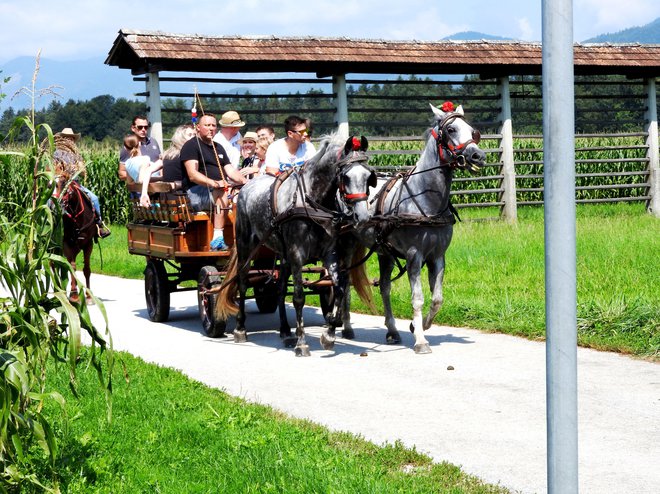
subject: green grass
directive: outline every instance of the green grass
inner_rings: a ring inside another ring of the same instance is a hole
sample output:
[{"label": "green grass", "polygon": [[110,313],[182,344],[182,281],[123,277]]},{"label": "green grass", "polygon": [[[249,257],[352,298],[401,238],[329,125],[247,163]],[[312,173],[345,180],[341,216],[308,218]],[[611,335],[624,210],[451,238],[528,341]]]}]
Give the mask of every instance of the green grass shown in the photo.
[{"label": "green grass", "polygon": [[[660,356],[660,265],[657,261],[660,221],[645,212],[642,204],[621,204],[617,205],[578,205],[577,212],[578,339],[580,345],[656,359]],[[520,208],[518,225],[510,225],[500,221],[486,220],[497,216],[497,210],[460,210],[463,221],[455,226],[452,243],[448,251],[444,287],[444,305],[436,319],[436,323],[514,334],[533,339],[543,339],[545,335],[544,243],[543,208]],[[145,263],[143,256],[131,256],[127,252],[125,227],[114,226],[112,236],[102,242],[104,257],[104,273],[132,278],[141,278]],[[392,293],[393,309],[397,317],[411,318],[409,283],[405,276],[395,282]],[[370,277],[378,277],[375,255],[369,262]],[[98,251],[94,250],[94,271],[99,272]],[[353,308],[366,313],[367,308],[356,300]],[[379,311],[382,306],[376,295]],[[308,297],[312,304],[316,297]],[[425,296],[428,304],[428,290]]]},{"label": "green grass", "polygon": [[506,490],[483,484],[477,479],[462,473],[459,468],[445,463],[434,464],[430,458],[398,443],[378,447],[350,434],[330,431],[307,421],[290,419],[268,407],[244,402],[192,380],[173,370],[146,363],[128,354],[117,352],[114,380],[112,421],[108,423],[104,400],[99,398],[98,382],[93,368],[79,369],[79,400],[75,399],[68,388],[68,372],[50,367],[49,383],[67,399],[66,414],[51,405],[46,411],[53,419],[52,425],[60,443],[60,456],[51,471],[39,450],[32,450],[30,460],[51,484],[58,483],[62,493],[81,493],[265,493],[502,493]]}]

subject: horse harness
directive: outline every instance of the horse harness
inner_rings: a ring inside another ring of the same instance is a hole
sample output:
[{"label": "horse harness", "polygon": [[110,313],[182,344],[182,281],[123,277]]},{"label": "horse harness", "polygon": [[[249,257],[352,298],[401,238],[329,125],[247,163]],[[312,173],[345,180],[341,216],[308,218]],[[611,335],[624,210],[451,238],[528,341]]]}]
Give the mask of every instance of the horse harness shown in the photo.
[{"label": "horse harness", "polygon": [[[296,219],[305,218],[317,224],[330,236],[336,233],[342,233],[348,223],[347,215],[340,211],[331,209],[321,204],[308,195],[301,173],[305,165],[298,169],[291,168],[277,175],[271,189],[271,207],[273,212],[277,211],[277,194],[280,186],[291,176],[296,180],[296,190],[292,202],[296,204],[298,194],[304,198],[301,206],[293,206],[273,218],[272,224],[277,228],[284,223]],[[347,204],[354,204],[368,199],[368,192],[352,193],[347,193],[345,183],[346,174],[353,166],[360,165],[364,166],[368,159],[365,154],[352,153],[336,162],[339,172],[337,176],[337,187],[343,201]],[[375,182],[375,172],[373,176]]]},{"label": "horse harness", "polygon": [[[479,130],[474,130],[471,139],[458,145],[451,144],[447,136],[447,126],[457,119],[464,117],[460,114],[455,112],[449,114],[443,121],[432,128],[430,132],[436,142],[439,159],[439,165],[419,172],[414,168],[405,173],[400,173],[390,178],[376,195],[372,201],[376,201],[375,212],[368,223],[376,229],[375,241],[376,247],[381,247],[388,251],[395,259],[402,257],[388,240],[389,235],[396,229],[407,226],[420,226],[443,227],[455,224],[461,218],[454,206],[449,201],[445,209],[434,215],[429,215],[424,212],[409,188],[408,181],[413,175],[438,170],[451,175],[454,170],[465,165],[466,160],[461,152],[471,143],[478,143],[480,139]],[[417,208],[420,214],[399,213],[400,200],[404,187],[409,193],[409,197]],[[386,198],[400,179],[401,185],[395,207],[391,213],[384,212]]]},{"label": "horse harness", "polygon": [[[57,193],[53,197],[60,198],[63,217],[70,222],[72,229],[69,241],[74,243],[81,238],[81,233],[90,227],[95,221],[95,214],[89,198],[81,189],[76,181],[70,181],[61,195]],[[85,214],[88,208],[92,209],[92,213],[88,222],[84,223]],[[74,208],[77,203],[78,207]]]}]

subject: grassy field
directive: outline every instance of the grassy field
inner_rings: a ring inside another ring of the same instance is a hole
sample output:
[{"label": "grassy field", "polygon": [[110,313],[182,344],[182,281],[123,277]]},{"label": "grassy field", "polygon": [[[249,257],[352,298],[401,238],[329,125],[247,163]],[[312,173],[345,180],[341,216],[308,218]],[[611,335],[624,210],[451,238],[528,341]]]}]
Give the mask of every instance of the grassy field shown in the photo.
[{"label": "grassy field", "polygon": [[[332,432],[311,423],[289,418],[267,407],[249,404],[194,381],[173,370],[155,366],[124,353],[117,353],[113,391],[113,420],[108,423],[105,405],[92,367],[79,369],[79,399],[74,398],[68,387],[68,374],[63,368],[50,370],[51,388],[63,394],[67,402],[65,414],[52,402],[47,410],[60,444],[60,454],[52,468],[36,447],[27,457],[42,479],[66,493],[201,492],[226,492],[459,493],[486,493],[507,492],[498,486],[486,485],[449,464],[434,464],[428,457],[395,443],[378,447],[350,434]],[[660,223],[636,205],[578,207],[578,284],[579,344],[629,353],[657,361],[660,345],[659,323],[660,263],[656,263]],[[438,323],[473,327],[539,339],[544,337],[544,266],[542,209],[521,209],[518,226],[489,220],[494,211],[462,211],[464,221],[456,226],[454,240],[448,254],[445,284],[445,305],[437,318]],[[102,273],[141,279],[145,259],[127,254],[126,229],[115,224],[112,235],[94,253],[94,271],[100,272],[100,253],[104,260]],[[396,282],[394,294],[396,316],[410,317],[409,288],[405,278]],[[376,260],[372,259],[368,269],[376,276]]]},{"label": "grassy field", "polygon": [[[578,339],[579,345],[631,354],[657,360],[660,355],[660,265],[657,261],[660,243],[660,221],[645,212],[641,204],[584,205],[577,208]],[[520,208],[518,225],[484,219],[496,216],[496,210],[461,210],[463,221],[455,226],[453,241],[448,252],[444,287],[445,303],[435,321],[440,324],[469,327],[518,335],[533,339],[543,339],[545,334],[544,279],[544,233],[542,208]],[[100,273],[99,253],[103,255],[103,273],[130,278],[141,278],[145,264],[144,257],[128,255],[125,227],[114,225],[112,236],[101,242],[101,251],[95,248],[93,269]],[[395,282],[392,296],[395,315],[402,318],[411,317],[409,284],[405,276]],[[370,277],[377,277],[377,264],[375,256],[369,261]],[[355,311],[368,311],[359,301],[354,304]],[[379,310],[383,307],[376,295]]]},{"label": "grassy field", "polygon": [[52,470],[35,448],[28,459],[48,482],[66,493],[172,493],[340,493],[344,494],[385,493],[503,493],[508,491],[495,486],[486,485],[447,463],[433,463],[429,457],[396,443],[378,447],[351,434],[331,432],[310,422],[288,418],[268,407],[246,403],[187,378],[177,371],[152,365],[125,353],[117,353],[114,380],[112,422],[108,423],[104,400],[100,397],[94,368],[79,369],[79,399],[75,399],[68,388],[68,374],[65,369],[49,368],[50,386],[62,393],[67,401],[66,414],[53,404],[46,410],[59,441],[60,455]]}]

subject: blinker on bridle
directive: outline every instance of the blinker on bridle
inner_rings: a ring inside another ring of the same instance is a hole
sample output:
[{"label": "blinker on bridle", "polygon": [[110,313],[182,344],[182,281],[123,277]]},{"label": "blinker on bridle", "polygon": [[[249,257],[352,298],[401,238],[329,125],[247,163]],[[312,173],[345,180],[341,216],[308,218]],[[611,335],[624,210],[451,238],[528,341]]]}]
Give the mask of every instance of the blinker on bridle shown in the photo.
[{"label": "blinker on bridle", "polygon": [[368,199],[368,193],[363,192],[357,193],[347,194],[345,191],[345,185],[343,179],[347,171],[351,168],[356,164],[366,161],[366,157],[360,157],[360,159],[350,159],[345,163],[342,166],[341,172],[339,176],[339,183],[338,185],[339,191],[344,201],[348,204],[354,204],[358,202],[365,201]]},{"label": "blinker on bridle", "polygon": [[479,144],[481,137],[480,132],[476,129],[472,129],[472,138],[458,145],[453,145],[448,139],[446,130],[447,126],[457,119],[464,117],[457,113],[450,113],[443,121],[441,126],[437,125],[431,129],[431,135],[435,138],[441,163],[447,164],[453,168],[466,165],[466,157],[462,154],[467,146],[472,143]]}]

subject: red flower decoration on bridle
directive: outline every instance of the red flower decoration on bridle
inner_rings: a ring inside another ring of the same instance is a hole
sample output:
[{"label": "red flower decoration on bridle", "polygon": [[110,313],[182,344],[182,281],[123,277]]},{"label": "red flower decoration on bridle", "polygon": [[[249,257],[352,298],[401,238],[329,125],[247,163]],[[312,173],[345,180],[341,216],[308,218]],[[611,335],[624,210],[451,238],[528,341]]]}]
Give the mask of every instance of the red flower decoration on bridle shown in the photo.
[{"label": "red flower decoration on bridle", "polygon": [[450,101],[446,101],[442,104],[441,109],[442,111],[447,112],[452,112],[456,109],[455,108],[454,104]]},{"label": "red flower decoration on bridle", "polygon": [[352,149],[355,151],[359,151],[361,147],[361,142],[357,137],[353,137],[352,140]]}]

